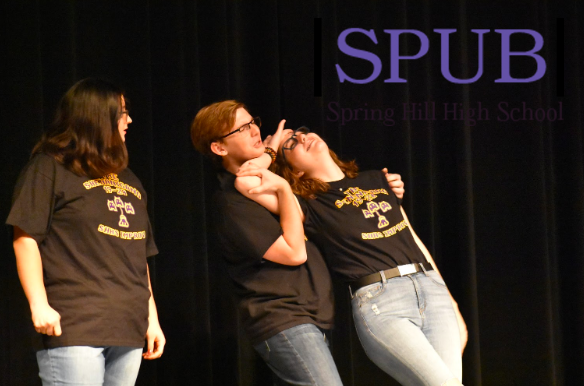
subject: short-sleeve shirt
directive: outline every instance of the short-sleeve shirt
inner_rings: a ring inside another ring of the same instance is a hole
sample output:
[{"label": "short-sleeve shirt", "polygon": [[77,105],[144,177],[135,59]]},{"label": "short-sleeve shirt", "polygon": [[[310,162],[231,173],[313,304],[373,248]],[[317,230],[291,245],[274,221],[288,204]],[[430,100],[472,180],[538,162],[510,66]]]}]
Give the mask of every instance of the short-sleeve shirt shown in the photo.
[{"label": "short-sleeve shirt", "polygon": [[298,266],[288,266],[272,262],[262,257],[282,233],[279,220],[262,206],[240,194],[234,187],[235,175],[224,171],[218,175],[221,187],[214,196],[214,229],[220,252],[226,263],[227,269],[234,286],[240,315],[247,334],[254,345],[288,328],[302,324],[313,324],[325,329],[332,327],[333,313],[331,279],[325,263],[317,248],[310,242],[306,243],[308,257],[306,263]]},{"label": "short-sleeve shirt", "polygon": [[366,171],[351,179],[346,177],[338,181],[330,182],[328,191],[317,195],[315,199],[300,199],[301,206],[305,214],[305,231],[308,237],[315,242],[324,255],[330,269],[342,280],[350,282],[373,273],[410,263],[425,262],[425,257],[417,245],[400,209],[401,203],[390,188],[383,173],[379,171]]},{"label": "short-sleeve shirt", "polygon": [[62,336],[43,336],[44,348],[78,345],[143,347],[148,323],[148,303],[150,296],[148,285],[146,257],[158,254],[148,217],[145,192],[139,180],[129,169],[97,179],[76,175],[50,156],[38,153],[22,171],[15,188],[12,207],[5,223],[21,228],[37,242],[42,260],[44,281],[49,303],[61,316]]}]

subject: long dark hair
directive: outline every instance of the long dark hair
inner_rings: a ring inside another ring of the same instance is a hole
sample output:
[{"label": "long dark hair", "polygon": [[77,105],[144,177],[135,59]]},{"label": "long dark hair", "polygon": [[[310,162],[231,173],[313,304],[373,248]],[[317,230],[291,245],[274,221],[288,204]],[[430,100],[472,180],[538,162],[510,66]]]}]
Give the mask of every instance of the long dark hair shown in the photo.
[{"label": "long dark hair", "polygon": [[60,101],[53,121],[34,148],[31,154],[44,153],[53,157],[71,171],[78,175],[83,175],[93,178],[98,178],[111,173],[118,173],[127,167],[128,161],[127,151],[118,129],[118,122],[121,117],[122,111],[121,99],[124,91],[111,83],[102,79],[87,78],[78,82],[67,91]]}]

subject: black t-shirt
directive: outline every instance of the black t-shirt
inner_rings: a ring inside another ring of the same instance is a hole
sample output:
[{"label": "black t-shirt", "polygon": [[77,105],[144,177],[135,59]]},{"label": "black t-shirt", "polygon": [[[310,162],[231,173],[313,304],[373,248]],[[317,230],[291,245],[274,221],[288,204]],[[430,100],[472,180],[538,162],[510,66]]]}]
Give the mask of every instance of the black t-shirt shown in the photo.
[{"label": "black t-shirt", "polygon": [[314,199],[300,200],[305,216],[305,231],[309,238],[315,242],[324,255],[330,269],[343,280],[350,282],[370,274],[405,264],[427,261],[415,241],[400,211],[400,202],[390,188],[383,173],[379,171],[364,171],[353,179],[345,178],[329,183],[330,187],[326,193],[320,194]]},{"label": "black t-shirt", "polygon": [[89,346],[117,346],[142,347],[148,324],[148,303],[150,296],[147,277],[147,257],[158,253],[152,234],[147,212],[145,191],[137,177],[127,168],[118,175],[110,174],[100,179],[92,179],[74,174],[50,156],[39,154],[32,159],[20,174],[14,193],[12,207],[6,223],[21,228],[38,243],[43,266],[44,283],[49,303],[61,316],[62,335],[58,337],[43,335],[44,348],[78,345]]},{"label": "black t-shirt", "polygon": [[308,259],[306,263],[298,266],[287,266],[263,259],[264,254],[280,236],[282,231],[278,220],[262,206],[240,194],[234,187],[235,176],[227,172],[223,172],[218,175],[222,188],[216,192],[214,199],[214,226],[220,251],[227,264],[227,270],[234,284],[239,310],[245,330],[254,345],[286,329],[297,325],[309,323],[325,329],[331,328],[333,317],[332,293],[330,276],[325,263],[317,248],[310,242],[306,243]]}]

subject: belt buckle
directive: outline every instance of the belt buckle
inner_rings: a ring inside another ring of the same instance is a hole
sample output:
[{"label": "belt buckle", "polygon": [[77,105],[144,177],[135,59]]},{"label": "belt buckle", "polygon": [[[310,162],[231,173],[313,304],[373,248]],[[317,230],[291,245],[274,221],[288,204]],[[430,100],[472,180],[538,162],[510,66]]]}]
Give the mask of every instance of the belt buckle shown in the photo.
[{"label": "belt buckle", "polygon": [[401,265],[397,267],[401,277],[402,276],[403,276],[418,272],[417,271],[416,268],[414,264],[409,264],[405,265]]}]

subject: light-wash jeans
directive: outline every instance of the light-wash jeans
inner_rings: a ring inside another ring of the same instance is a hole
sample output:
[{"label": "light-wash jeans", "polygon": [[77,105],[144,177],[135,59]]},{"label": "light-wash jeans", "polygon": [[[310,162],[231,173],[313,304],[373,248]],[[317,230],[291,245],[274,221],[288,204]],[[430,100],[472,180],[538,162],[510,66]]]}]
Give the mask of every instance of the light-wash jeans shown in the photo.
[{"label": "light-wash jeans", "polygon": [[316,326],[312,324],[302,324],[285,330],[258,344],[254,348],[277,376],[276,384],[335,386],[342,385],[339,374],[331,354],[325,334]]},{"label": "light-wash jeans", "polygon": [[357,332],[362,345],[369,358],[379,367],[403,385],[438,386],[455,377],[461,380],[462,372],[460,337],[457,322],[450,297],[444,282],[434,270],[401,277],[393,278],[358,289],[354,294],[352,301],[353,316]]},{"label": "light-wash jeans", "polygon": [[37,352],[37,360],[39,367],[39,375],[42,380],[43,386],[59,386],[63,385],[72,386],[80,385],[89,386],[131,386],[135,384],[141,362],[142,349],[131,347],[119,347],[115,346],[103,347],[77,346],[69,346],[42,350]]}]

